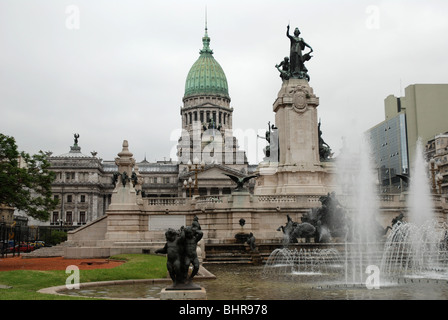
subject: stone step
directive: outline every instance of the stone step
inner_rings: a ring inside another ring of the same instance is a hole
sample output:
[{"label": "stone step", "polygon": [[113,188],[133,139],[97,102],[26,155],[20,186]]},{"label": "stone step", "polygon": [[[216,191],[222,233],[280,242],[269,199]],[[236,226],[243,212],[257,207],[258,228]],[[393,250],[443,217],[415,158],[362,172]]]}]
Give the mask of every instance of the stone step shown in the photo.
[{"label": "stone step", "polygon": [[208,256],[204,259],[207,261],[237,261],[246,260],[250,260],[253,258],[251,257],[240,257],[236,256],[230,257],[221,257],[217,256],[213,257],[208,257]]},{"label": "stone step", "polygon": [[149,247],[158,247],[163,248],[163,247],[165,244],[165,242],[161,242],[157,241],[152,242],[146,241],[148,242],[114,242],[113,245],[115,247],[140,247],[144,248]]}]

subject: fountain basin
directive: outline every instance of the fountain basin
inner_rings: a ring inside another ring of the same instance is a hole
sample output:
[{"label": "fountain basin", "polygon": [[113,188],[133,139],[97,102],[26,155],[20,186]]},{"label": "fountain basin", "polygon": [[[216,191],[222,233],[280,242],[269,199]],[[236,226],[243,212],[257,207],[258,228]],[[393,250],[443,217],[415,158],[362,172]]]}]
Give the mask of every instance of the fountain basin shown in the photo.
[{"label": "fountain basin", "polygon": [[[221,265],[205,265],[209,271],[216,275],[216,280],[199,280],[194,282],[206,289],[207,293],[207,299],[212,300],[411,300],[415,299],[422,300],[448,300],[448,279],[438,279],[422,278],[418,279],[400,278],[391,279],[381,283],[380,289],[368,289],[364,283],[346,284],[338,274],[312,273],[293,273],[280,276],[265,276],[263,272],[264,266],[258,266],[235,264]],[[85,290],[82,288],[78,290],[71,290],[66,294],[86,297],[103,295],[107,294],[110,299],[115,299],[118,294],[123,300],[123,292],[126,292],[126,299],[159,299],[161,290],[167,283],[146,283],[142,281],[138,283],[96,287],[91,286]]]}]

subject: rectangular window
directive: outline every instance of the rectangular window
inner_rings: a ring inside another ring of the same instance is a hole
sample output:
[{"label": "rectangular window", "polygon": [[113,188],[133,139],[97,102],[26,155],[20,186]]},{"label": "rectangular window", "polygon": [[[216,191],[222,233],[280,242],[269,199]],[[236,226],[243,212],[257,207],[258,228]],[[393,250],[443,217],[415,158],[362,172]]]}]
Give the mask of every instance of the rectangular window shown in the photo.
[{"label": "rectangular window", "polygon": [[73,223],[72,222],[72,213],[71,211],[67,211],[66,214],[66,222],[69,224]]},{"label": "rectangular window", "polygon": [[81,195],[80,198],[80,202],[82,203],[86,202],[86,196],[85,195]]},{"label": "rectangular window", "polygon": [[67,195],[67,202],[70,203],[73,201],[72,195]]},{"label": "rectangular window", "polygon": [[52,215],[51,223],[54,224],[58,223],[59,213],[56,211],[54,211]]},{"label": "rectangular window", "polygon": [[66,180],[74,180],[75,178],[75,172],[66,172],[65,177],[66,175]]},{"label": "rectangular window", "polygon": [[85,224],[86,222],[86,213],[85,211],[81,211],[80,214],[79,219],[79,221],[81,224]]}]

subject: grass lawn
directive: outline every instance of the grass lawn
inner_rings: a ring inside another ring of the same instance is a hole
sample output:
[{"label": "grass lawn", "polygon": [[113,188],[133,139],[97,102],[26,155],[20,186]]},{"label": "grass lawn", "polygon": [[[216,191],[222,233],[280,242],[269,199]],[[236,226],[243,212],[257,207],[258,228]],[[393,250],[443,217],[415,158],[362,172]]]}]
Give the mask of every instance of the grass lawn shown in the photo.
[{"label": "grass lawn", "polygon": [[[48,294],[41,294],[36,291],[40,289],[55,286],[65,285],[67,277],[71,274],[66,274],[65,270],[47,271],[23,270],[0,272],[0,284],[13,287],[8,289],[4,289],[0,288],[0,300],[80,300],[88,299],[90,298],[71,297],[67,297]],[[167,276],[166,261],[166,257],[157,255],[139,254],[125,254],[111,257],[111,259],[125,260],[127,262],[115,268],[109,269],[80,270],[80,283],[101,281],[118,280],[143,279],[164,278]]]}]

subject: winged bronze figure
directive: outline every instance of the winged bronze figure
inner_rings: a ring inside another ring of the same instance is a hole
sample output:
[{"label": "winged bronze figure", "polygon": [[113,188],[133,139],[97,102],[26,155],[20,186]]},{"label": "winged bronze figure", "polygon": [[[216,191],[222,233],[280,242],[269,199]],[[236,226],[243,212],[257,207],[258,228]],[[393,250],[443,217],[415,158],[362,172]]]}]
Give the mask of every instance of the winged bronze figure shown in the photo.
[{"label": "winged bronze figure", "polygon": [[247,189],[244,186],[250,179],[258,177],[257,175],[253,175],[247,176],[240,178],[240,177],[225,173],[222,173],[225,175],[231,178],[237,185],[237,187],[233,190],[238,191],[243,191]]}]

